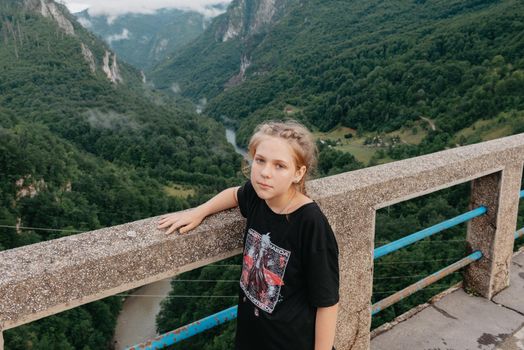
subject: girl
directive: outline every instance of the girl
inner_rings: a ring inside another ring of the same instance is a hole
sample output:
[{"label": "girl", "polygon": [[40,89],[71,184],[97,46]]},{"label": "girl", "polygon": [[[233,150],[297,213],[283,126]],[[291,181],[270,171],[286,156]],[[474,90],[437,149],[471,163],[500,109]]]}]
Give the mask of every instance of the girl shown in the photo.
[{"label": "girl", "polygon": [[158,228],[167,228],[166,235],[178,229],[182,234],[198,226],[206,216],[237,206],[247,221],[244,237],[243,265],[240,280],[240,290],[235,350],[329,350],[333,349],[339,293],[338,249],[335,237],[327,220],[316,203],[306,195],[305,186],[306,175],[310,173],[316,161],[316,147],[311,133],[302,125],[294,121],[265,123],[258,126],[249,143],[248,152],[253,161],[249,180],[243,186],[226,189],[205,203],[189,211],[173,213],[160,219]]}]

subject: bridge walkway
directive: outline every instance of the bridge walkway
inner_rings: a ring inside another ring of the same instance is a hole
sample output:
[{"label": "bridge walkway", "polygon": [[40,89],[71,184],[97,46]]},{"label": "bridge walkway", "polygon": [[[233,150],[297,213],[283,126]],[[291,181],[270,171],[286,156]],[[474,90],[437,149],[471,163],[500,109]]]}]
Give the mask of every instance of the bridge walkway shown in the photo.
[{"label": "bridge walkway", "polygon": [[513,255],[510,271],[510,286],[497,294],[491,300],[478,296],[470,295],[458,286],[438,295],[428,303],[411,310],[390,323],[380,327],[372,333],[371,350],[489,350],[524,350],[524,247]]}]

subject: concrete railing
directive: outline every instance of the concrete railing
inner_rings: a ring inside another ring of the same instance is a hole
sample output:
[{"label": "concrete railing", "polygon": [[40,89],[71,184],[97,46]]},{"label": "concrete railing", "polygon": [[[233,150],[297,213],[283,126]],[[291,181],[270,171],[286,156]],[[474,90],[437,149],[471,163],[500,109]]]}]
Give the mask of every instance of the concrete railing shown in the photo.
[{"label": "concrete railing", "polygon": [[[336,234],[340,250],[341,294],[336,342],[337,349],[370,349],[371,298],[373,275],[373,258],[376,210],[412,198],[465,182],[471,181],[471,207],[487,206],[487,213],[468,222],[467,240],[470,251],[480,250],[484,257],[466,268],[464,285],[473,291],[489,299],[509,285],[509,270],[513,247],[524,158],[524,133],[479,144],[467,146],[315,180],[308,182],[308,191],[325,212]],[[240,253],[244,221],[237,210],[230,210],[205,219],[204,223],[189,234],[166,236],[155,228],[157,217],[1,252],[0,253],[0,331],[12,328],[61,311],[184,272]],[[0,332],[0,350],[4,347]]]}]

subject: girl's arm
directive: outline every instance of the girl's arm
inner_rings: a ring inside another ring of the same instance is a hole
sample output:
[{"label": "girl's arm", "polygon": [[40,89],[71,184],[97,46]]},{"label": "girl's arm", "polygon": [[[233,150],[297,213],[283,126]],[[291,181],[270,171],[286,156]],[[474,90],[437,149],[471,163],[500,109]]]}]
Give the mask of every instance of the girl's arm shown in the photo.
[{"label": "girl's arm", "polygon": [[184,233],[193,229],[199,225],[206,216],[237,206],[238,206],[237,191],[239,187],[231,187],[221,192],[202,205],[185,211],[181,211],[170,214],[163,217],[159,220],[157,228],[162,229],[168,227],[166,234],[171,233],[178,229],[180,233]]},{"label": "girl's arm", "polygon": [[332,350],[334,342],[338,307],[338,303],[334,305],[329,307],[321,307],[317,308],[315,328],[315,350]]}]

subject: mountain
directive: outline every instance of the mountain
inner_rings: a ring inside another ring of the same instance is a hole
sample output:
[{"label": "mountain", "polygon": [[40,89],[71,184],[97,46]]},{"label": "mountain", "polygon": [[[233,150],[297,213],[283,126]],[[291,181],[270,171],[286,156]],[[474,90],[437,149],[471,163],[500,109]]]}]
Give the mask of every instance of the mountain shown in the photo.
[{"label": "mountain", "polygon": [[[152,76],[156,86],[169,90],[175,84],[177,94],[208,102],[205,112],[218,120],[228,120],[239,127],[238,141],[245,143],[254,125],[263,119],[293,116],[320,131],[328,131],[337,126],[349,128],[353,134],[389,133],[410,124],[420,123],[426,118],[433,122],[435,130],[429,130],[427,144],[437,140],[438,147],[455,146],[454,134],[482,119],[523,120],[524,112],[524,60],[524,2],[512,0],[446,0],[435,2],[421,0],[371,1],[312,1],[237,1],[232,3],[226,13],[216,18],[201,36],[169,60],[159,65]],[[251,31],[244,28],[258,28],[251,14],[263,8],[262,4],[283,4],[261,31]],[[436,149],[431,147],[403,152],[410,146],[401,144],[401,153],[410,156]]]},{"label": "mountain", "polygon": [[162,9],[150,14],[129,14],[113,17],[105,15],[91,16],[87,10],[75,14],[79,22],[87,29],[105,40],[114,51],[125,61],[142,70],[147,71],[158,63],[167,59],[180,48],[193,40],[203,32],[210,19],[202,14],[197,12],[174,9]]},{"label": "mountain", "polygon": [[146,170],[156,177],[164,179],[189,178],[185,174],[201,173],[212,174],[210,178],[234,176],[234,172],[226,167],[235,156],[223,133],[224,129],[205,117],[195,114],[194,107],[180,99],[176,100],[168,99],[151,91],[142,83],[140,73],[134,68],[120,61],[114,53],[99,39],[87,31],[60,5],[51,1],[27,0],[23,2],[11,2],[0,4],[3,44],[0,48],[0,101],[2,108],[1,121],[3,128],[11,128],[20,123],[40,123],[48,127],[53,134],[74,144],[78,149],[95,155],[105,160]]},{"label": "mountain", "polygon": [[231,2],[225,14],[216,17],[201,36],[172,57],[161,63],[152,71],[152,78],[156,86],[161,89],[167,89],[198,100],[205,100],[220,93],[227,86],[235,86],[244,80],[246,70],[251,64],[251,58],[250,51],[260,43],[275,23],[285,15],[297,0],[236,0]]},{"label": "mountain", "polygon": [[[120,60],[106,44],[83,28],[63,5],[50,0],[9,0],[0,2],[0,222],[0,249],[7,249],[67,235],[136,220],[182,209],[199,203],[226,186],[239,183],[236,170],[240,168],[240,158],[226,141],[224,128],[216,122],[194,112],[194,107],[185,100],[167,98],[152,91],[143,83],[138,70]],[[93,349],[110,348],[116,320],[122,301],[120,296],[93,303],[4,332],[6,349]]]}]

